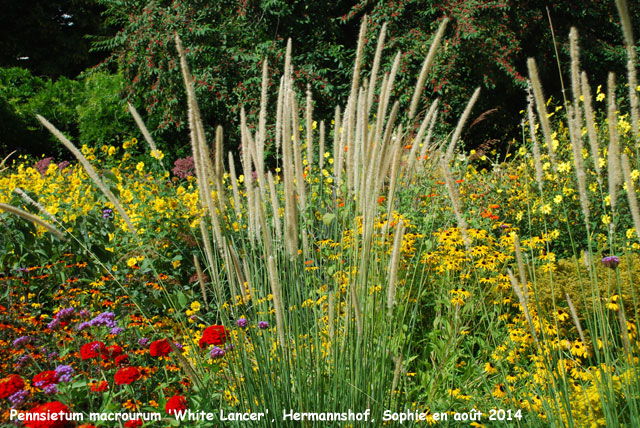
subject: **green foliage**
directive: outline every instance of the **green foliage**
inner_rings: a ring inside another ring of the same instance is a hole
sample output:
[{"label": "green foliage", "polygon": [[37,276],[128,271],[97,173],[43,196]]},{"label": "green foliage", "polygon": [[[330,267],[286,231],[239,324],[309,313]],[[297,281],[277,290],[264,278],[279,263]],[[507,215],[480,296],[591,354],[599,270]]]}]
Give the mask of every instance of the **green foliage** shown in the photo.
[{"label": "green foliage", "polygon": [[[183,1],[138,1],[104,1],[107,19],[123,28],[114,38],[95,44],[97,50],[109,50],[112,54],[105,65],[118,65],[127,83],[124,93],[142,114],[161,148],[166,150],[169,143],[175,151],[177,135],[186,136],[187,124],[183,83],[174,42],[175,32],[181,37],[195,82],[195,88],[208,134],[218,124],[222,124],[226,132],[234,132],[238,128],[240,108],[244,106],[250,123],[256,123],[260,100],[259,95],[263,59],[268,58],[270,79],[269,104],[275,105],[280,71],[283,67],[286,38],[293,37],[293,62],[299,65],[294,77],[303,93],[308,81],[318,102],[315,111],[319,117],[329,117],[339,93],[345,93],[353,50],[343,48],[346,36],[341,32],[352,26],[338,26],[330,15],[338,10],[345,10],[344,2],[336,1],[326,3],[273,1],[251,2],[224,1],[220,2]],[[236,140],[234,134],[225,140]]]},{"label": "green foliage", "polygon": [[94,72],[80,80],[72,80],[62,76],[56,80],[44,79],[33,75],[27,70],[19,68],[0,69],[0,121],[7,123],[10,132],[4,135],[0,144],[8,151],[17,149],[22,152],[45,153],[59,158],[68,156],[57,140],[44,130],[36,118],[37,113],[49,120],[64,133],[82,145],[96,146],[116,142],[120,138],[113,136],[130,134],[135,131],[135,126],[127,111],[125,102],[119,97],[124,83],[121,75],[104,72]]},{"label": "green foliage", "polygon": [[548,309],[556,307],[567,307],[566,298],[567,293],[571,298],[578,313],[586,315],[584,311],[589,311],[598,306],[603,302],[622,303],[627,311],[633,311],[634,305],[634,296],[640,295],[640,255],[630,254],[619,257],[620,263],[616,270],[607,267],[598,260],[592,260],[588,269],[583,258],[562,259],[557,262],[557,269],[553,272],[545,272],[540,268],[536,269],[535,293],[539,302],[544,309]]},{"label": "green foliage", "polygon": [[[443,48],[437,56],[423,95],[423,105],[430,99],[441,97],[445,108],[441,117],[450,125],[456,123],[474,89],[481,85],[483,89],[469,121],[469,130],[462,135],[468,149],[497,144],[502,153],[507,150],[507,141],[518,135],[518,112],[524,105],[526,58],[535,57],[541,71],[543,83],[548,95],[562,98],[557,61],[547,11],[536,1],[491,0],[435,1],[404,0],[387,2],[360,0],[340,20],[346,22],[358,21],[365,12],[369,18],[368,37],[375,35],[384,21],[388,23],[387,50],[403,52],[396,89],[399,100],[405,103],[409,102],[415,83],[414,76],[418,73],[439,22],[446,15],[450,20],[443,42]],[[582,64],[591,74],[593,81],[605,81],[609,70],[624,75],[626,60],[614,2],[589,1],[587,6],[568,1],[560,1],[548,6],[560,54],[561,71],[567,82],[569,73],[569,44],[567,36],[571,26],[576,26],[582,39]],[[631,9],[633,28],[640,28],[640,10]],[[369,46],[369,54],[372,59],[374,46]]]},{"label": "green foliage", "polygon": [[0,138],[0,145],[7,152],[15,150],[34,152],[46,152],[48,138],[43,132],[39,132],[34,121],[33,113],[29,106],[30,100],[45,89],[45,80],[32,75],[27,69],[16,68],[0,68],[0,122],[6,125],[2,128],[7,130]]},{"label": "green foliage", "polygon": [[75,110],[77,119],[80,143],[92,146],[114,142],[116,135],[126,135],[132,132],[132,121],[125,102],[120,96],[124,83],[122,77],[118,74],[109,74],[102,72],[96,72],[86,77],[83,82],[84,86],[83,91],[79,94]]}]

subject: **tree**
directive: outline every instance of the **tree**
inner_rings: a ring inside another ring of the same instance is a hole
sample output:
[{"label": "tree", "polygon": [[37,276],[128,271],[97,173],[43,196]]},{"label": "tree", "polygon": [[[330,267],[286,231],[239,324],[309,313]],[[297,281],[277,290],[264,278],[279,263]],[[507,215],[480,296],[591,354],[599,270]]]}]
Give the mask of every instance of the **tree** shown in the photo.
[{"label": "tree", "polygon": [[93,0],[63,0],[47,1],[27,0],[15,1],[3,0],[4,6],[0,15],[0,67],[21,67],[29,69],[34,75],[53,77],[64,76],[72,78],[76,76],[82,71],[102,60],[104,56],[99,53],[90,53],[91,41],[86,35],[107,36],[111,30],[103,24],[101,13],[105,9]]},{"label": "tree", "polygon": [[195,82],[195,88],[208,133],[218,124],[222,125],[232,148],[240,144],[235,138],[240,110],[244,105],[252,127],[258,112],[262,62],[267,57],[269,65],[271,103],[275,103],[275,92],[283,66],[287,37],[293,38],[295,71],[302,92],[310,82],[317,101],[316,112],[321,115],[330,113],[338,94],[346,87],[353,50],[344,47],[345,39],[353,37],[358,25],[340,25],[332,17],[333,11],[347,11],[351,3],[343,1],[318,2],[273,0],[253,1],[224,0],[215,2],[199,0],[150,1],[142,0],[101,0],[107,9],[106,14],[111,24],[122,28],[115,36],[96,44],[96,49],[108,50],[111,54],[104,65],[117,65],[128,83],[125,89],[126,96],[141,111],[146,111],[146,119],[155,136],[176,150],[175,141],[181,141],[186,145],[186,111],[184,89],[174,42],[174,33],[180,35]]},{"label": "tree", "polygon": [[[414,76],[418,73],[432,35],[442,17],[447,16],[450,22],[423,98],[423,104],[436,97],[441,97],[445,108],[443,120],[453,126],[476,86],[484,86],[471,118],[481,119],[464,134],[467,148],[498,144],[506,148],[506,142],[519,136],[520,111],[525,105],[524,89],[527,75],[526,58],[536,57],[547,94],[561,101],[562,95],[558,67],[560,61],[565,82],[568,82],[569,59],[568,34],[571,26],[576,26],[581,36],[582,67],[590,73],[592,82],[605,82],[608,71],[624,74],[626,59],[615,3],[592,0],[578,3],[568,0],[539,2],[535,0],[451,0],[433,1],[417,0],[375,1],[361,0],[341,19],[346,22],[359,19],[365,12],[370,18],[369,36],[374,37],[383,22],[388,21],[388,49],[403,51],[401,69],[405,72],[400,77],[397,88],[400,100],[407,102],[413,90]],[[548,15],[551,16],[560,57],[556,57]],[[633,27],[640,30],[640,9],[632,11]]]},{"label": "tree", "polygon": [[[484,86],[469,123],[474,123],[463,135],[468,148],[505,143],[519,135],[520,111],[524,107],[527,57],[536,57],[548,95],[561,99],[555,50],[547,15],[547,6],[552,17],[563,70],[568,70],[567,37],[570,25],[576,25],[583,36],[582,49],[583,68],[596,73],[591,82],[603,81],[607,70],[623,72],[625,60],[614,3],[592,0],[578,5],[568,0],[541,2],[530,0],[468,0],[328,1],[324,2],[271,0],[99,0],[105,6],[109,24],[122,28],[115,36],[99,43],[96,47],[112,52],[105,64],[119,67],[128,83],[125,89],[126,97],[146,113],[149,126],[166,145],[182,140],[186,146],[186,113],[184,91],[173,41],[174,33],[179,34],[187,50],[187,57],[196,82],[196,91],[209,132],[215,125],[222,124],[231,148],[240,144],[235,137],[240,107],[244,106],[252,124],[257,113],[262,60],[268,57],[271,77],[270,102],[273,106],[287,38],[293,38],[293,55],[300,92],[304,92],[307,82],[311,82],[317,119],[331,119],[334,105],[346,103],[360,19],[366,14],[369,20],[366,62],[372,58],[377,33],[383,21],[389,23],[386,51],[387,70],[396,51],[404,52],[394,95],[403,103],[408,102],[423,60],[440,20],[446,15],[451,21],[427,85],[422,106],[435,97],[441,97],[445,108],[442,118],[446,131],[454,126],[475,87]],[[639,12],[635,9],[632,20],[639,29]]]}]

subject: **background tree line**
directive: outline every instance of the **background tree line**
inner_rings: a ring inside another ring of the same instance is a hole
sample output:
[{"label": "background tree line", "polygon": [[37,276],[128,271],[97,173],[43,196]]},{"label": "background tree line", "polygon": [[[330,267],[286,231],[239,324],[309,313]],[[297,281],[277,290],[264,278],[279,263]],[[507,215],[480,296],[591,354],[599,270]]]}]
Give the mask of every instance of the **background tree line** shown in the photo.
[{"label": "background tree line", "polygon": [[[592,84],[604,83],[608,71],[624,74],[626,59],[614,1],[462,0],[400,0],[396,1],[330,0],[323,2],[297,0],[78,0],[3,2],[5,13],[0,15],[0,155],[13,150],[64,157],[63,151],[34,120],[35,113],[43,114],[82,145],[116,144],[137,131],[125,108],[129,100],[142,114],[160,146],[171,159],[187,153],[187,133],[185,97],[173,40],[175,31],[182,37],[195,80],[197,94],[209,133],[219,123],[225,128],[227,148],[232,149],[240,144],[235,137],[240,109],[243,105],[252,124],[256,120],[263,58],[268,58],[271,80],[270,97],[275,104],[287,38],[292,38],[295,76],[302,94],[310,83],[315,102],[314,114],[317,119],[332,120],[334,105],[346,103],[359,25],[365,13],[369,18],[367,58],[371,62],[377,34],[383,22],[389,22],[384,66],[388,69],[397,50],[403,52],[395,97],[402,103],[408,102],[433,33],[445,15],[451,20],[423,97],[427,100],[440,97],[445,104],[441,132],[457,119],[476,86],[484,87],[469,124],[482,115],[463,135],[467,149],[492,146],[503,150],[519,133],[520,111],[524,104],[526,57],[536,57],[548,94],[562,100],[559,72],[568,73],[568,31],[574,25],[580,32],[583,68],[590,71]],[[640,8],[631,5],[633,28],[640,28]],[[556,34],[554,44],[549,18]]]}]

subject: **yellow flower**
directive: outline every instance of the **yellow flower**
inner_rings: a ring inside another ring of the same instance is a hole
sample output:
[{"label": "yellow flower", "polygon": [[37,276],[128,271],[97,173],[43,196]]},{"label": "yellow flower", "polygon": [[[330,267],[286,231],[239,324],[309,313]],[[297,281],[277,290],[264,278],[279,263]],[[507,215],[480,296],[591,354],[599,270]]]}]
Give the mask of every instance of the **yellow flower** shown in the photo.
[{"label": "yellow flower", "polygon": [[136,166],[136,170],[140,173],[143,173],[144,169],[144,162],[140,161]]},{"label": "yellow flower", "polygon": [[137,260],[136,257],[132,257],[128,259],[126,263],[128,267],[132,268],[133,267],[137,264]]},{"label": "yellow flower", "polygon": [[602,215],[601,219],[603,224],[605,225],[609,225],[611,222],[611,217],[608,215]]},{"label": "yellow flower", "polygon": [[615,311],[616,311],[619,309],[618,300],[620,296],[616,294],[614,294],[609,300],[606,305],[608,309]]},{"label": "yellow flower", "polygon": [[554,199],[554,203],[556,204],[560,204],[561,203],[563,199],[562,195],[556,195]]},{"label": "yellow flower", "polygon": [[604,168],[606,166],[607,162],[606,158],[602,157],[599,157],[598,162],[600,168]]},{"label": "yellow flower", "polygon": [[159,150],[152,150],[151,152],[151,156],[154,158],[158,160],[162,160],[164,158],[164,154]]},{"label": "yellow flower", "polygon": [[492,392],[492,395],[498,398],[501,398],[505,396],[506,394],[505,390],[505,386],[502,384],[497,384]]},{"label": "yellow flower", "polygon": [[174,269],[179,267],[181,265],[181,261],[179,260],[174,260],[173,262],[172,260],[172,265]]},{"label": "yellow flower", "polygon": [[484,367],[485,372],[490,373],[488,374],[493,374],[497,373],[497,369],[496,368],[491,362],[487,362]]},{"label": "yellow flower", "polygon": [[570,348],[570,352],[574,355],[579,357],[583,357],[587,355],[587,349],[584,343],[583,342],[578,340],[572,344]]},{"label": "yellow flower", "polygon": [[558,171],[561,172],[565,173],[570,171],[571,170],[571,166],[570,162],[561,162],[563,163],[559,163],[557,167]]},{"label": "yellow flower", "polygon": [[201,307],[201,305],[198,301],[194,301],[190,306],[191,310],[194,310],[192,311],[196,312],[200,311]]}]

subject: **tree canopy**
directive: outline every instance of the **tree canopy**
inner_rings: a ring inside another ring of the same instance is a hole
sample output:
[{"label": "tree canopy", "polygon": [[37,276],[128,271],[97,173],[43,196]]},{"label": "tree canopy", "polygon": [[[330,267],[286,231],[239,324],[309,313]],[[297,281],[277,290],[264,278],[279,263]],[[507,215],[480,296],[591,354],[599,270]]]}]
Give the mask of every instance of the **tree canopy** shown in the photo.
[{"label": "tree canopy", "polygon": [[[274,104],[288,37],[292,39],[296,81],[302,94],[310,84],[317,119],[332,119],[334,105],[345,105],[358,32],[363,15],[369,20],[365,61],[371,61],[381,23],[389,22],[384,62],[387,71],[396,51],[403,51],[395,96],[401,103],[409,100],[424,57],[440,20],[448,16],[450,23],[423,95],[422,107],[438,96],[446,107],[441,119],[446,129],[456,121],[476,86],[484,87],[471,119],[480,118],[463,136],[468,149],[489,144],[501,147],[518,134],[520,111],[523,107],[527,57],[535,57],[549,95],[562,99],[559,73],[568,76],[568,28],[576,26],[581,36],[582,67],[590,72],[592,82],[604,82],[608,70],[623,74],[626,60],[615,3],[590,0],[579,4],[566,0],[540,2],[532,0],[401,0],[397,1],[333,0],[322,2],[303,0],[62,0],[51,2],[26,1],[13,3],[0,18],[0,66],[23,67],[42,78],[75,77],[85,69],[90,76],[96,66],[104,73],[118,73],[122,84],[104,84],[105,98],[117,102],[122,110],[125,101],[131,101],[141,113],[163,149],[178,153],[187,140],[185,97],[174,42],[175,33],[182,37],[196,85],[196,91],[209,133],[216,125],[223,125],[231,149],[239,144],[234,136],[242,106],[253,124],[258,109],[262,61],[269,60],[270,100]],[[2,101],[3,122],[11,122],[10,115],[21,114],[21,101],[4,97]],[[96,145],[107,138],[109,124],[104,123],[102,133],[84,133],[97,136]],[[640,28],[640,12],[637,7],[631,10],[633,28]],[[68,126],[72,135],[79,135],[79,126]],[[103,120],[112,120],[120,114],[104,115]]]}]

